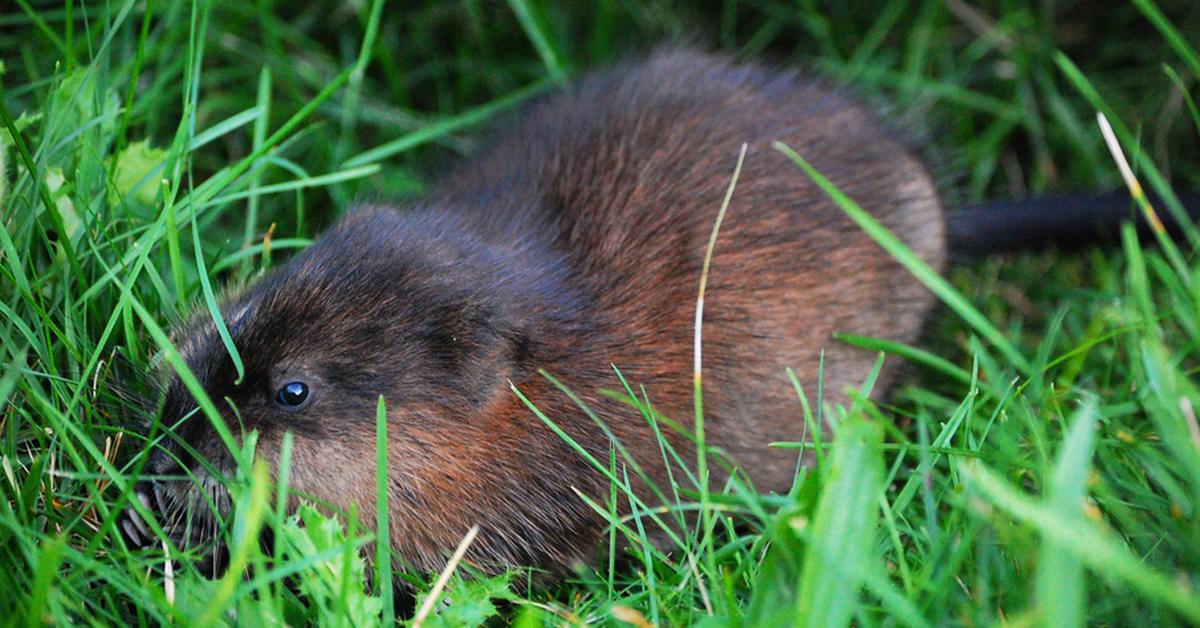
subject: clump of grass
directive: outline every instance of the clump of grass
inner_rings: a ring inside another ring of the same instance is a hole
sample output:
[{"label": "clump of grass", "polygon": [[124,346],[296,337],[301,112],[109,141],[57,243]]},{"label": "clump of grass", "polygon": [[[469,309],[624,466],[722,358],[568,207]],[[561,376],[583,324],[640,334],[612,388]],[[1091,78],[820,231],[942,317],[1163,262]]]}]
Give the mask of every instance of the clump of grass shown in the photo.
[{"label": "clump of grass", "polygon": [[[638,473],[615,442],[609,458],[589,460],[612,484],[607,501],[588,503],[610,523],[607,559],[551,591],[520,586],[527,573],[481,578],[465,565],[440,575],[396,572],[381,538],[311,509],[287,513],[287,446],[279,479],[269,486],[247,443],[224,435],[241,463],[229,486],[239,505],[226,533],[236,569],[217,581],[200,577],[193,557],[172,547],[137,550],[124,543],[116,525],[157,431],[127,430],[153,417],[152,363],[188,372],[163,330],[195,307],[211,308],[221,284],[253,280],[286,253],[303,246],[340,208],[363,196],[401,199],[420,193],[440,161],[471,149],[475,128],[578,71],[663,38],[699,36],[742,58],[791,58],[892,103],[898,128],[918,121],[934,133],[950,199],[1117,185],[1122,180],[1092,120],[1102,112],[1133,176],[1164,201],[1154,212],[1182,213],[1174,190],[1196,188],[1200,14],[1193,3],[1144,0],[1106,9],[1107,20],[1050,4],[884,0],[873,7],[818,8],[779,0],[730,0],[712,15],[655,4],[586,3],[552,8],[540,1],[384,4],[167,2],[59,3],[19,1],[0,17],[0,413],[0,565],[0,615],[9,623],[392,623],[391,580],[404,584],[424,625],[478,624],[499,617],[514,623],[749,624],[1103,623],[1126,624],[1200,622],[1200,430],[1196,419],[1200,305],[1196,289],[1196,231],[1148,246],[1128,231],[1117,249],[997,258],[958,268],[944,281],[917,269],[948,304],[920,348],[853,336],[842,340],[917,364],[918,375],[887,401],[851,390],[851,408],[830,407],[821,391],[798,391],[796,414],[819,437],[818,421],[838,425],[835,441],[779,445],[816,449],[816,467],[801,469],[788,495],[759,495],[737,482],[710,487],[663,441],[674,482],[658,489],[671,509],[634,495],[629,477]],[[692,417],[660,417],[645,391],[619,373],[623,399],[657,429]],[[867,222],[859,220],[899,260],[915,259]],[[674,533],[672,552],[645,541],[659,528]],[[273,531],[273,552],[256,542],[261,529]],[[221,420],[210,400],[200,403],[208,420]],[[681,533],[698,507],[699,532]],[[852,199],[837,200],[860,220]],[[383,523],[384,501],[370,506]]]}]

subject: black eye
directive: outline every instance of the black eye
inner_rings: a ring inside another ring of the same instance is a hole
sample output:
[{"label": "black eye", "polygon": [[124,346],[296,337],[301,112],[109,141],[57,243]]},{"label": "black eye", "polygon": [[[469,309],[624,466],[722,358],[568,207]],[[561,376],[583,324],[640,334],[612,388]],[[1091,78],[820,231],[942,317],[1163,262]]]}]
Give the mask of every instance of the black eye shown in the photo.
[{"label": "black eye", "polygon": [[294,381],[286,384],[280,388],[276,395],[276,401],[281,405],[288,407],[298,407],[304,404],[307,400],[309,396],[309,389],[306,383]]}]

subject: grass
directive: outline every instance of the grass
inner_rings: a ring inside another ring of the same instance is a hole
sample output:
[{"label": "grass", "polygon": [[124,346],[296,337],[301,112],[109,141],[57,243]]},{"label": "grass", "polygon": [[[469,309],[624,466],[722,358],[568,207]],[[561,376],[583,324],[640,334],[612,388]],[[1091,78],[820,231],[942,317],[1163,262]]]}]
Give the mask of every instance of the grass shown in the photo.
[{"label": "grass", "polygon": [[[312,238],[355,198],[410,199],[522,102],[585,69],[667,40],[696,40],[746,59],[770,58],[830,75],[886,110],[898,129],[923,145],[950,202],[1125,185],[1095,121],[1102,112],[1135,178],[1163,201],[1158,214],[1181,210],[1171,191],[1200,188],[1199,8],[1187,1],[984,2],[881,0],[871,6],[771,0],[726,0],[709,11],[662,2],[354,2],[91,2],[21,0],[0,10],[0,355],[0,565],[0,623],[197,624],[212,620],[363,625],[394,613],[385,561],[363,561],[374,535],[310,509],[285,513],[286,477],[270,492],[248,442],[239,448],[239,473],[229,484],[239,508],[227,534],[237,570],[213,582],[199,577],[189,557],[127,547],[114,528],[153,435],[128,430],[145,374],[156,360],[183,367],[163,329],[197,307],[208,308],[222,285],[252,280]],[[943,280],[917,269],[946,302],[918,348],[853,336],[842,340],[915,364],[909,383],[882,400],[866,381],[849,408],[829,407],[821,390],[797,390],[796,419],[838,425],[835,442],[815,441],[817,466],[800,471],[788,495],[758,495],[737,484],[697,492],[693,468],[664,445],[676,479],[663,493],[705,510],[703,528],[668,554],[639,540],[683,516],[636,499],[619,449],[589,461],[610,479],[612,491],[602,504],[580,496],[610,521],[610,557],[553,590],[522,587],[527,574],[465,579],[466,567],[437,574],[396,573],[416,590],[423,625],[583,623],[622,625],[931,624],[1200,624],[1200,387],[1200,298],[1195,230],[1175,242],[1141,243],[1131,234],[1105,248],[996,257],[958,266]],[[649,392],[628,381],[617,394],[657,426]],[[272,559],[256,543],[260,529],[274,531]],[[860,219],[892,256],[909,255]],[[201,411],[220,417],[209,399]]]}]

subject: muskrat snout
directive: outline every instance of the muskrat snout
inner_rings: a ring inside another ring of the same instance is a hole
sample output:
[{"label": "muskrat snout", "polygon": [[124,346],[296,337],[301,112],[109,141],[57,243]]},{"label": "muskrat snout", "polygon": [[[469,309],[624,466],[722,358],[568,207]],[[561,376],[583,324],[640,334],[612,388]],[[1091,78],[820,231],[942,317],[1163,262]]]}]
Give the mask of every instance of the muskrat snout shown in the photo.
[{"label": "muskrat snout", "polygon": [[[189,480],[141,481],[135,486],[134,496],[143,508],[154,516],[172,546],[179,552],[197,552],[196,568],[201,574],[215,578],[224,572],[228,563],[228,551],[221,537],[224,516],[230,512],[228,494],[216,480],[200,479],[198,485]],[[128,543],[138,548],[147,548],[162,542],[133,504],[127,504],[118,521],[118,526]],[[173,557],[172,562],[178,566],[177,557]],[[217,507],[219,513],[213,513],[213,506]]]}]

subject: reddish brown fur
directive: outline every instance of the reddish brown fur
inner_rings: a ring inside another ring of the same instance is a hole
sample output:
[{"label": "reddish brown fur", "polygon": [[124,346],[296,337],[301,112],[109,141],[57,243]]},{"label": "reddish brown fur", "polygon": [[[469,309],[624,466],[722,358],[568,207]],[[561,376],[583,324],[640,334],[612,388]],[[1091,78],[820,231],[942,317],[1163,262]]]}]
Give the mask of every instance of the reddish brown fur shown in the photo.
[{"label": "reddish brown fur", "polygon": [[[569,92],[544,98],[485,152],[450,176],[426,202],[403,210],[364,208],[351,212],[320,241],[265,282],[229,303],[230,325],[248,370],[247,382],[234,387],[229,360],[209,323],[183,330],[185,355],[213,397],[234,399],[247,426],[260,430],[259,455],[274,463],[284,431],[296,433],[292,486],[343,509],[371,513],[374,502],[374,404],[379,393],[388,399],[392,543],[402,558],[421,569],[435,569],[472,524],[483,528],[468,557],[489,568],[526,563],[560,573],[595,556],[603,521],[571,491],[605,497],[608,483],[510,393],[509,380],[589,451],[607,461],[610,442],[576,405],[535,372],[543,367],[593,407],[660,486],[667,482],[655,436],[637,411],[599,395],[599,388],[620,388],[609,364],[618,365],[631,383],[645,385],[657,411],[688,427],[692,424],[692,320],[706,243],[743,142],[749,150],[712,262],[704,324],[704,399],[708,441],[728,453],[763,491],[786,490],[794,474],[795,452],[767,449],[767,442],[802,439],[802,418],[784,367],[794,366],[807,390],[814,390],[821,351],[825,360],[824,388],[834,396],[868,377],[876,356],[832,341],[835,330],[914,342],[933,297],[864,234],[787,158],[769,147],[779,139],[804,156],[936,268],[945,257],[941,204],[924,166],[864,109],[818,82],[689,52],[674,52],[586,77]],[[178,436],[222,468],[229,457],[202,418],[185,421]],[[315,381],[312,405],[294,412],[272,407],[274,389],[296,376]],[[170,425],[195,405],[175,381],[165,411]],[[686,437],[667,434],[686,460],[693,456]],[[894,378],[893,364],[881,373],[880,390]],[[160,455],[157,471],[173,466]]]}]

